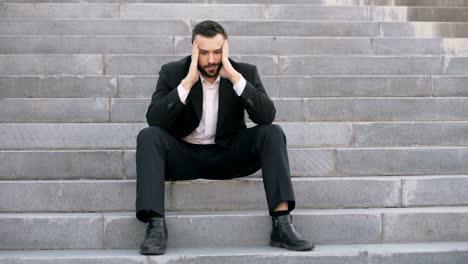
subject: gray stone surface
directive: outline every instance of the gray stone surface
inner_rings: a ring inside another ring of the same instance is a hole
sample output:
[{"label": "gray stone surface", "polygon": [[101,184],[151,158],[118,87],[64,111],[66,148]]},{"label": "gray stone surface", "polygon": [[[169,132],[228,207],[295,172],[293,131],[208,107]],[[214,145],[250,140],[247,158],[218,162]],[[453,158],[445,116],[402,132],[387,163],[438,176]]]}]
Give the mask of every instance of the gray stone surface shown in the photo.
[{"label": "gray stone surface", "polygon": [[[351,146],[351,124],[334,122],[325,122],[321,123],[317,122],[313,123],[297,122],[274,122],[281,126],[286,136],[288,147],[297,147],[301,148],[308,147],[317,147],[340,146]],[[315,151],[325,151],[322,149],[316,149]],[[303,151],[312,151],[309,149],[303,149]],[[248,123],[248,125],[255,125],[252,123]],[[318,160],[318,157],[314,158]],[[298,149],[297,151],[302,151]]]},{"label": "gray stone surface", "polygon": [[[353,124],[354,137],[355,137],[354,145],[358,147],[393,146],[451,146],[456,147],[468,145],[468,123],[464,122],[426,122],[422,123],[412,122],[410,123],[363,123]],[[462,106],[460,109],[453,110],[453,112],[464,111]],[[437,111],[427,107],[428,111]],[[452,105],[446,104],[448,106],[455,106],[453,102]],[[450,119],[456,119],[455,117]]]},{"label": "gray stone surface", "polygon": [[[235,55],[372,55],[464,55],[468,54],[467,39],[413,38],[369,38],[331,37],[327,38],[319,37],[286,37],[280,36],[266,37],[252,37],[234,36],[230,39],[230,54]],[[18,36],[13,35],[9,36],[1,36],[0,41],[4,44],[0,48],[0,54],[77,54],[81,53],[124,54],[184,54],[189,54],[191,46],[191,37],[174,36],[95,36],[91,35],[83,36],[62,36],[40,35]]]},{"label": "gray stone surface", "polygon": [[[444,1],[436,0],[289,0],[288,4],[305,4],[323,6],[331,5],[342,6],[393,6],[420,6],[443,7],[468,7],[468,2],[465,0],[448,0]],[[121,0],[120,3],[183,3],[226,4],[247,4],[245,3],[254,4],[266,4],[265,0],[171,0]],[[67,3],[112,3],[116,0],[66,0]],[[25,3],[30,0],[0,0],[0,3]],[[58,0],[40,0],[41,3],[52,3],[63,2]],[[268,3],[275,4],[284,4],[284,1],[280,0],[269,0]]]},{"label": "gray stone surface", "polygon": [[400,179],[396,178],[386,179],[381,177],[365,178],[328,178],[317,178],[293,179],[293,184],[297,199],[297,203],[299,207],[303,206],[306,208],[346,208],[389,207],[398,207],[400,202],[400,187],[401,189]]},{"label": "gray stone surface", "polygon": [[9,98],[7,99],[0,99],[0,113],[0,123],[47,123],[56,122],[60,123],[65,122],[107,122],[109,118],[109,99],[105,98],[63,98],[25,98],[17,99]]},{"label": "gray stone surface", "polygon": [[[359,207],[383,207],[398,206],[400,202],[399,199],[400,179],[394,179],[389,180],[379,179],[336,179],[318,178],[296,179],[292,180],[297,199],[296,208],[339,208],[344,207],[348,208]],[[243,180],[234,180],[229,182],[200,180],[175,182],[173,185],[173,206],[175,210],[220,210],[221,208],[229,210],[268,209],[265,198],[265,194],[262,179],[245,179]],[[367,192],[360,192],[364,189]]]},{"label": "gray stone surface", "polygon": [[173,54],[173,36],[97,36],[89,35],[87,36],[0,36],[0,41],[2,45],[0,48],[0,54],[87,54],[155,54]]},{"label": "gray stone surface", "polygon": [[0,231],[2,238],[0,241],[0,249],[76,249],[101,248],[103,239],[103,218],[101,214],[44,214],[0,214]]},{"label": "gray stone surface", "polygon": [[[3,181],[0,185],[1,192],[0,196],[5,203],[0,208],[1,212],[41,212],[45,211],[58,212],[130,211],[134,209],[135,193],[135,180],[107,180],[53,181],[47,180],[37,181]],[[338,208],[395,207],[400,205],[400,179],[362,178],[331,179],[325,178],[292,178],[297,199],[296,208]],[[265,192],[262,179],[244,178],[231,180],[208,180],[202,179],[187,181],[166,181],[165,198],[166,210],[218,210],[222,211],[231,210],[249,210],[268,209],[265,197]]]},{"label": "gray stone surface", "polygon": [[466,191],[468,188],[468,178],[465,176],[442,176],[444,177],[424,178],[409,178],[402,181],[403,186],[402,191],[402,200],[403,206],[409,207],[424,206],[440,206],[445,205],[449,206],[460,205],[468,205],[468,194]]},{"label": "gray stone surface", "polygon": [[338,175],[393,175],[452,174],[468,174],[468,148],[440,148],[434,147],[432,148],[406,148],[384,149],[337,149],[336,159]]},{"label": "gray stone surface", "polygon": [[116,3],[99,3],[87,4],[83,3],[79,4],[71,3],[62,3],[58,4],[52,3],[5,3],[0,5],[0,17],[3,18],[109,18],[119,18],[119,5]]},{"label": "gray stone surface", "polygon": [[407,20],[412,21],[439,21],[448,22],[452,21],[457,22],[464,22],[468,21],[468,9],[449,7],[443,8],[421,7],[409,7],[406,12]]},{"label": "gray stone surface", "polygon": [[117,86],[117,76],[91,76],[86,76],[0,76],[0,98],[53,98],[57,97],[78,98],[110,97],[116,94]]},{"label": "gray stone surface", "polygon": [[407,242],[450,241],[468,241],[468,211],[465,206],[459,209],[440,208],[436,210],[432,209],[424,209],[419,212],[415,210],[411,213],[398,212],[392,213],[385,213],[383,217],[383,242]]},{"label": "gray stone surface", "polygon": [[87,54],[65,55],[51,54],[43,55],[30,54],[26,55],[0,55],[0,75],[103,75],[103,56],[96,54]]},{"label": "gray stone surface", "polygon": [[467,242],[433,242],[429,243],[386,243],[378,245],[379,244],[368,244],[352,245],[368,252],[368,263],[373,264],[407,264],[405,263],[425,264],[448,263],[461,264],[465,263],[468,256],[467,248],[468,244]]},{"label": "gray stone surface", "polygon": [[368,12],[369,12],[371,16],[371,20],[376,21],[390,21],[394,22],[401,21],[407,21],[407,15],[409,7],[386,6],[385,6],[370,6]]},{"label": "gray stone surface", "polygon": [[218,210],[221,208],[228,210],[241,210],[262,209],[267,210],[265,195],[263,188],[263,182],[260,180],[252,179],[234,180],[228,182],[222,181],[209,181],[205,180],[187,181],[173,182],[173,205],[175,210]]},{"label": "gray stone surface", "polygon": [[445,56],[444,59],[444,69],[443,74],[456,75],[468,75],[468,55],[467,57],[457,56]]},{"label": "gray stone surface", "polygon": [[349,98],[337,99],[333,98],[307,99],[304,99],[304,115],[305,121],[337,121],[360,122],[383,121],[435,121],[455,120],[463,121],[468,119],[468,100],[465,98],[371,98]]},{"label": "gray stone surface", "polygon": [[468,29],[465,22],[381,22],[380,26],[381,32],[381,37],[408,37],[431,38],[437,37],[452,38],[464,38],[468,37]]},{"label": "gray stone surface", "polygon": [[[443,43],[443,39],[437,38],[430,39],[418,38],[373,38],[372,40],[374,55],[404,55],[408,54],[412,55],[416,54],[425,55],[441,55],[445,54]],[[456,52],[457,50],[452,51]]]},{"label": "gray stone surface", "polygon": [[153,72],[153,76],[135,76],[129,75],[121,76],[117,76],[119,88],[118,93],[118,97],[129,98],[150,98],[155,91],[158,78],[155,74],[160,74],[159,73],[159,68],[156,73]]},{"label": "gray stone surface", "polygon": [[[180,56],[182,55],[105,55],[105,74],[134,75],[151,75],[158,74],[161,66],[166,63],[183,58],[188,55]],[[236,60],[254,64],[257,66],[260,75],[277,75],[277,56],[232,56],[233,59]]]},{"label": "gray stone surface", "polygon": [[112,149],[135,148],[136,142],[136,136],[141,129],[147,126],[147,124],[138,123],[134,124],[69,124],[0,124],[0,133],[4,140],[0,141],[0,149],[5,150],[34,149],[32,150],[47,149]]},{"label": "gray stone surface", "polygon": [[162,262],[170,264],[178,264],[190,262],[196,264],[211,264],[220,263],[228,261],[233,264],[247,263],[253,261],[259,264],[278,264],[286,262],[293,264],[301,264],[305,261],[317,264],[364,264],[365,253],[355,247],[346,245],[317,245],[313,251],[298,252],[285,250],[278,254],[278,248],[274,248],[267,246],[244,247],[206,248],[168,248],[164,255],[156,256],[141,256],[136,249],[102,250],[59,250],[37,251],[17,251],[13,250],[2,252],[0,260],[9,264],[21,264],[30,263],[53,264],[61,263],[64,261],[71,264],[84,263],[90,263],[107,264],[111,263],[120,264],[127,263],[131,264],[140,263],[149,263],[153,264]]},{"label": "gray stone surface", "polygon": [[[323,36],[346,37],[376,37],[380,36],[379,23],[375,22],[347,21],[292,21],[288,20],[282,21],[267,21],[251,20],[247,21],[243,20],[222,20],[222,24],[225,29],[230,35],[251,36]],[[194,20],[193,24],[201,21],[199,20]],[[0,34],[2,31],[0,27]]]},{"label": "gray stone surface", "polygon": [[[105,234],[103,242],[103,247],[108,249],[117,248],[138,248],[143,241],[145,237],[146,228],[147,224],[140,221],[135,217],[135,213],[103,213],[104,219],[105,230]],[[170,218],[168,217],[169,213],[166,211],[166,222],[168,229],[171,225]],[[168,231],[168,241],[174,239],[172,232]]]},{"label": "gray stone surface", "polygon": [[[272,36],[257,37],[253,36],[248,37],[240,36],[234,36],[229,38],[229,42],[230,54],[271,55],[348,55],[367,55],[372,54],[371,42],[371,38],[350,38],[338,37],[334,38],[306,37],[294,37]],[[191,37],[179,37],[175,36],[175,53],[185,53],[190,50],[191,44]]]},{"label": "gray stone surface", "polygon": [[331,56],[280,56],[279,63],[279,75],[372,75],[420,75],[441,74],[443,63],[443,57],[435,56],[409,56],[405,57],[399,56]]},{"label": "gray stone surface", "polygon": [[464,38],[445,38],[447,39],[443,39],[443,45],[444,53],[448,55],[453,55],[453,56],[457,55],[461,55],[466,56],[468,53],[468,40]]},{"label": "gray stone surface", "polygon": [[133,99],[121,98],[123,99],[111,99],[111,122],[146,122],[146,113],[149,105],[152,99],[143,98]]},{"label": "gray stone surface", "polygon": [[81,179],[85,178],[90,179],[122,178],[121,168],[124,166],[121,163],[122,155],[122,151],[107,151],[96,151],[0,151],[0,160],[2,160],[2,166],[0,166],[0,179],[5,180],[9,179],[14,180],[51,179]]},{"label": "gray stone surface", "polygon": [[45,251],[33,250],[11,250],[1,252],[0,256],[2,261],[9,264],[20,264],[31,263],[52,264],[61,263],[65,260],[69,264],[86,263],[97,263],[102,264],[115,263],[119,264],[128,263],[145,263],[144,259],[148,258],[149,263],[158,263],[162,261],[173,264],[190,262],[191,263],[218,263],[228,261],[233,264],[244,263],[252,261],[262,264],[270,263],[279,264],[284,262],[301,264],[305,262],[319,264],[362,264],[368,262],[374,264],[388,264],[427,263],[431,264],[443,263],[447,260],[454,264],[464,264],[467,252],[466,242],[436,242],[432,243],[410,243],[384,244],[316,245],[313,251],[298,252],[285,250],[278,254],[278,249],[267,246],[212,248],[168,248],[164,255],[147,257],[140,255],[136,249],[100,250],[49,250]]},{"label": "gray stone surface", "polygon": [[[468,73],[468,14],[466,8],[434,8],[438,7],[468,6],[468,0],[436,1],[432,0],[292,0],[287,2],[276,0],[121,0],[64,0],[75,4],[65,4],[55,0],[39,0],[34,3],[0,4],[0,87],[0,189],[0,235],[0,249],[132,249],[120,251],[104,250],[72,252],[58,251],[0,251],[0,263],[220,263],[319,263],[336,264],[465,263],[468,250],[468,195],[468,176],[466,80]],[[268,215],[261,170],[243,178],[225,181],[187,181],[165,182],[165,199],[169,231],[169,252],[165,256],[143,257],[136,251],[144,237],[145,225],[135,218],[135,146],[137,133],[146,126],[144,114],[155,86],[161,64],[189,55],[191,30],[198,21],[209,18],[219,20],[229,33],[232,59],[257,65],[266,89],[278,109],[276,118],[287,136],[289,162],[297,203],[293,216],[297,231],[319,246],[312,252],[279,251],[268,246],[271,222]]]},{"label": "gray stone surface", "polygon": [[58,20],[42,19],[4,19],[0,25],[0,34],[5,35],[161,35],[165,36],[178,35],[188,35],[192,33],[188,22],[181,20],[132,20],[110,19],[87,19],[83,20],[73,19],[62,19]]},{"label": "gray stone surface", "polygon": [[[46,211],[57,212],[68,212],[73,211],[83,212],[133,210],[135,207],[135,182],[126,180],[114,181],[102,181],[88,180],[86,181],[3,181],[0,186],[1,191],[0,196],[3,202],[0,206],[0,211],[5,212],[42,212]],[[166,197],[170,197],[170,191],[167,191]],[[171,201],[166,199],[168,203]]]},{"label": "gray stone surface", "polygon": [[291,3],[287,1],[280,5],[269,5],[267,11],[267,18],[269,19],[292,20],[290,19],[299,20],[327,20],[334,21],[332,20],[349,21],[372,21],[372,10],[370,10],[366,7],[354,6],[325,6],[303,5],[287,5]]},{"label": "gray stone surface", "polygon": [[435,252],[412,252],[385,254],[380,255],[369,253],[368,264],[404,264],[408,263],[417,264],[447,263],[454,264],[464,264],[468,258],[468,253],[465,249],[465,251],[457,251]]},{"label": "gray stone surface", "polygon": [[355,243],[377,243],[380,239],[381,226],[382,224],[380,214],[371,212],[362,212],[359,210],[355,211],[357,212],[349,211],[337,218],[340,213],[331,211],[329,212],[322,212],[316,211],[309,215],[305,214],[303,215],[295,214],[294,224],[298,232],[308,239],[317,244]]},{"label": "gray stone surface", "polygon": [[334,76],[307,76],[279,77],[279,97],[362,97],[393,96],[397,97],[410,96],[428,96],[430,92],[430,77],[422,76],[345,76],[338,75]]},{"label": "gray stone surface", "polygon": [[126,54],[120,55],[113,55],[105,55],[105,75],[139,75],[158,74],[161,66],[172,61],[178,60],[183,58],[185,56],[169,55],[145,55],[141,54],[135,55],[130,55]]},{"label": "gray stone surface", "polygon": [[240,20],[249,19],[253,20],[258,19],[263,19],[266,10],[264,5],[251,4],[247,5],[220,5],[214,4],[206,5],[180,4],[176,6],[172,4],[122,4],[120,7],[120,17],[123,19],[199,19],[210,19],[214,20],[225,19],[238,19]]},{"label": "gray stone surface", "polygon": [[468,77],[462,76],[432,76],[432,92],[433,96],[459,96],[468,97],[468,89],[466,89],[466,84],[468,81]]},{"label": "gray stone surface", "polygon": [[[189,212],[184,213],[170,212],[166,214],[168,232],[169,234],[168,247],[194,247],[198,248],[215,247],[261,246],[268,245],[271,228],[271,219],[266,211],[236,211],[235,213],[227,212],[210,212],[193,214]],[[381,216],[377,213],[354,212],[334,213],[318,213],[300,210],[295,211],[293,219],[297,231],[317,244],[356,243],[366,243],[379,241],[380,235]],[[139,246],[144,236],[144,226],[137,222],[133,213],[113,215],[105,214],[106,228],[106,242],[103,247],[110,248],[134,248]],[[137,234],[129,237],[126,236],[133,233]]]},{"label": "gray stone surface", "polygon": [[326,176],[334,174],[334,157],[333,150],[327,149],[307,149],[289,149],[288,154],[290,167],[290,171],[292,176]]},{"label": "gray stone surface", "polygon": [[304,121],[303,99],[281,98],[271,100],[275,106],[276,110],[275,122],[279,122],[283,121],[290,122],[299,122]]}]

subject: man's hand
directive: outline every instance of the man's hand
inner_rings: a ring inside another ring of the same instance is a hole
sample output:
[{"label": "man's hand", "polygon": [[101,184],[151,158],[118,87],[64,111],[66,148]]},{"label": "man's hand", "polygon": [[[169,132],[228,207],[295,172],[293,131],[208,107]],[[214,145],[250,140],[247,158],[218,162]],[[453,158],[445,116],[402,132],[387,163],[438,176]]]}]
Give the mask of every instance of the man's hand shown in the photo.
[{"label": "man's hand", "polygon": [[236,84],[241,78],[241,74],[235,70],[228,59],[229,55],[229,51],[228,40],[226,39],[223,45],[222,50],[222,69],[221,67],[220,73],[221,77],[229,79],[233,84]]},{"label": "man's hand", "polygon": [[192,48],[191,64],[190,65],[189,71],[186,77],[181,81],[181,84],[185,90],[191,90],[192,86],[198,81],[200,74],[198,68],[198,63],[199,51],[198,44],[194,41]]}]

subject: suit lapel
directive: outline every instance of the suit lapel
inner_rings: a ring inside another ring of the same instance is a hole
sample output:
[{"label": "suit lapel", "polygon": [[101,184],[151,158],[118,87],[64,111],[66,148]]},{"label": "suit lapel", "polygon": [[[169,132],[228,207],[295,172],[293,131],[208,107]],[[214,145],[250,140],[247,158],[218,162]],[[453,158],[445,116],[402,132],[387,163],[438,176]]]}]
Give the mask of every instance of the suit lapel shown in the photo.
[{"label": "suit lapel", "polygon": [[232,84],[229,80],[222,77],[221,76],[220,81],[219,90],[218,115],[216,131],[216,135],[221,128],[225,117],[229,112],[229,105],[230,107],[229,100],[230,95],[233,91],[233,87]]}]

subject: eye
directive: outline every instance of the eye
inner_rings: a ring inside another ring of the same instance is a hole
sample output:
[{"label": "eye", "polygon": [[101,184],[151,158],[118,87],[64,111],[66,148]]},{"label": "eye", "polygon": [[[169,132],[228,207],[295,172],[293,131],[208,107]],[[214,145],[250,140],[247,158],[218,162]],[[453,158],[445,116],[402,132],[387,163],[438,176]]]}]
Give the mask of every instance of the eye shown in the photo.
[{"label": "eye", "polygon": [[205,51],[200,51],[200,54],[207,54],[207,52]]},{"label": "eye", "polygon": [[221,50],[216,50],[215,53],[221,53],[223,51]]}]

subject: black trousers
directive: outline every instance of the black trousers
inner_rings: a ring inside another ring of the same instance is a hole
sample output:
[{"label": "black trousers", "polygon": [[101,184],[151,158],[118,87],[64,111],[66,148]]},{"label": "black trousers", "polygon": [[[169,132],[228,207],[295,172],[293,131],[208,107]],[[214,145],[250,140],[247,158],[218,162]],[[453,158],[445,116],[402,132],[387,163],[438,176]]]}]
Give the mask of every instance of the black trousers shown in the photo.
[{"label": "black trousers", "polygon": [[146,222],[152,211],[164,216],[165,181],[190,180],[202,178],[207,179],[224,180],[247,176],[257,171],[261,168],[266,197],[270,215],[281,201],[287,201],[289,213],[295,208],[295,197],[291,180],[285,135],[281,127],[275,124],[268,124],[247,128],[235,136],[229,148],[224,148],[215,144],[206,145],[192,144],[180,139],[177,139],[163,129],[155,126],[147,127],[141,130],[137,137],[136,165],[137,173],[136,216],[139,221]]}]

